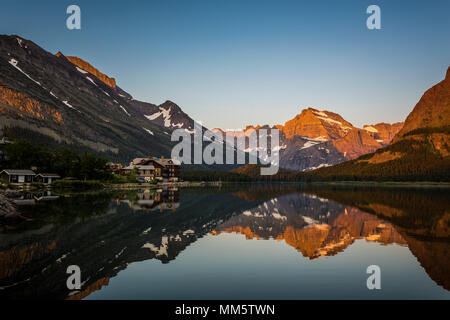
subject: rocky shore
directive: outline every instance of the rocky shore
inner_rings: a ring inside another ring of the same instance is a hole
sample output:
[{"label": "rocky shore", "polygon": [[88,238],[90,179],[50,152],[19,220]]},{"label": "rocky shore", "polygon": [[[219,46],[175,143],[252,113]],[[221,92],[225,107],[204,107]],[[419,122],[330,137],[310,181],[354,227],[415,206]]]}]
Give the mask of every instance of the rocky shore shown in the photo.
[{"label": "rocky shore", "polygon": [[5,193],[0,193],[0,219],[8,218],[12,218],[19,217],[20,215],[11,199],[9,199]]}]

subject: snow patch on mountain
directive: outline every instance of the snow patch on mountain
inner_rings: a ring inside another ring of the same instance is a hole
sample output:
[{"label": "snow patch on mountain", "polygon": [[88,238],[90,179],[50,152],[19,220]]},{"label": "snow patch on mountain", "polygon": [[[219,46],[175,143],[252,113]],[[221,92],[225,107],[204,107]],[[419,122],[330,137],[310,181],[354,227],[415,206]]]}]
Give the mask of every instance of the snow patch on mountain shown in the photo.
[{"label": "snow patch on mountain", "polygon": [[324,110],[318,110],[311,108],[312,113],[319,119],[327,122],[330,124],[339,126],[344,132],[347,132],[351,130],[352,128],[348,126],[344,125],[340,121],[332,119]]},{"label": "snow patch on mountain", "polygon": [[378,133],[378,130],[375,128],[371,126],[368,126],[364,127],[364,130],[375,133]]},{"label": "snow patch on mountain", "polygon": [[345,126],[339,121],[326,117],[318,116],[317,118],[325,121],[329,123],[337,125],[344,131],[348,131],[352,129],[351,127]]},{"label": "snow patch on mountain", "polygon": [[76,67],[77,71],[78,71],[83,74],[87,74],[88,72],[78,67]]},{"label": "snow patch on mountain", "polygon": [[159,112],[154,113],[150,115],[145,115],[146,118],[151,121],[156,119],[160,117],[161,116],[163,117],[164,125],[167,128],[172,128],[176,127],[180,128],[184,127],[182,123],[179,123],[175,124],[171,122],[171,106],[167,109],[163,108],[164,107],[159,107]]},{"label": "snow patch on mountain", "polygon": [[315,167],[313,167],[315,166],[306,168],[303,170],[301,170],[305,172],[306,171],[310,171],[324,167],[332,166],[330,165],[332,164],[323,163]]},{"label": "snow patch on mountain", "polygon": [[76,111],[80,112],[80,111],[71,105],[68,100],[63,100],[65,101],[62,101],[65,105],[72,109],[76,110]]},{"label": "snow patch on mountain", "polygon": [[90,77],[86,76],[86,79],[92,83],[96,86],[98,86]]},{"label": "snow patch on mountain", "polygon": [[142,248],[146,248],[155,253],[157,257],[158,256],[164,256],[162,255],[168,256],[168,250],[167,252],[168,246],[168,238],[167,236],[163,236],[161,246],[158,247],[151,243],[145,243],[142,247]]},{"label": "snow patch on mountain", "polygon": [[130,117],[131,116],[125,108],[121,105],[118,106]]},{"label": "snow patch on mountain", "polygon": [[321,141],[317,141],[309,140],[299,149],[306,149],[318,144],[322,143]]},{"label": "snow patch on mountain", "polygon": [[143,129],[147,132],[152,135],[154,135],[154,133],[150,130],[143,127]]},{"label": "snow patch on mountain", "polygon": [[27,74],[19,67],[18,66],[18,61],[12,58],[11,58],[9,62],[11,65],[27,77],[31,80],[37,84],[42,87],[42,86],[39,82],[35,80]]},{"label": "snow patch on mountain", "polygon": [[318,116],[325,117],[325,118],[329,116],[322,110],[311,109],[314,115]]}]

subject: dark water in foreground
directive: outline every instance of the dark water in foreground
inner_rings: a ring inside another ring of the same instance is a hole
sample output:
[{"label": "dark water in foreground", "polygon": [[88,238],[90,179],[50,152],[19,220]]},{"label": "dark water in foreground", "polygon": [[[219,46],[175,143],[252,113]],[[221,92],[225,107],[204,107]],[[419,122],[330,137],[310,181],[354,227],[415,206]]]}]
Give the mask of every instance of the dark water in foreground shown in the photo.
[{"label": "dark water in foreground", "polygon": [[[0,298],[102,299],[432,299],[450,299],[450,190],[426,189],[323,187],[284,185],[241,185],[217,188],[147,191],[122,191],[52,196],[35,195],[20,201],[24,219],[0,222]],[[66,286],[68,265],[77,265],[81,268],[83,285],[80,291],[69,290]],[[368,290],[366,267],[377,264],[381,270],[381,290]]]}]

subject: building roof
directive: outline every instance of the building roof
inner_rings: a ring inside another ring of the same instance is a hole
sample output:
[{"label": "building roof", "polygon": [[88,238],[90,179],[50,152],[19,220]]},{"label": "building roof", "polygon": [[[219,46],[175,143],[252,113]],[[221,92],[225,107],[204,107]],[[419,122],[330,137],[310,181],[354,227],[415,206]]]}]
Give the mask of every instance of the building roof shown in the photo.
[{"label": "building roof", "polygon": [[178,165],[182,164],[177,160],[171,159],[159,159],[157,160],[155,159],[153,160],[163,166],[172,165]]},{"label": "building roof", "polygon": [[145,158],[136,158],[132,161],[132,165],[138,165],[143,164],[141,165],[147,164],[150,162],[152,162],[157,164],[160,166],[164,167],[168,165],[177,165],[177,166],[181,165],[180,161],[179,161],[175,159],[165,159],[153,157],[149,157]]},{"label": "building roof", "polygon": [[135,166],[136,165],[140,163],[144,160],[146,160],[146,158],[136,158],[135,159],[134,158],[132,162]]},{"label": "building roof", "polygon": [[12,169],[6,169],[1,172],[1,173],[5,172],[6,173],[9,175],[31,175],[35,176],[36,174],[31,170]]},{"label": "building roof", "polygon": [[138,165],[137,167],[141,170],[153,170],[156,168],[152,165]]},{"label": "building roof", "polygon": [[60,175],[52,173],[40,173],[36,175],[39,176],[53,178],[60,178]]},{"label": "building roof", "polygon": [[128,166],[124,168],[121,169],[126,170],[134,170],[135,167],[141,170],[154,170],[155,168],[154,166],[150,165],[131,165],[133,166]]}]

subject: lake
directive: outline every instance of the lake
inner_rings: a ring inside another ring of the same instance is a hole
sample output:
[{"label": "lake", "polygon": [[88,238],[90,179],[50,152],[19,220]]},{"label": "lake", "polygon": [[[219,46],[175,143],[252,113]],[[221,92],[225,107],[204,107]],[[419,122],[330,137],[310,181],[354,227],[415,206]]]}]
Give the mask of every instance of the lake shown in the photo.
[{"label": "lake", "polygon": [[[256,184],[250,185],[242,184],[217,187],[124,191],[107,191],[60,194],[52,192],[26,195],[16,200],[23,216],[12,221],[0,221],[0,297],[11,299],[39,298],[54,299],[450,299],[450,192],[449,188],[345,186],[334,185]],[[70,264],[80,266],[82,286],[80,290],[67,289],[67,268]],[[367,268],[372,265],[379,266],[381,289],[369,290],[367,286]]]}]

